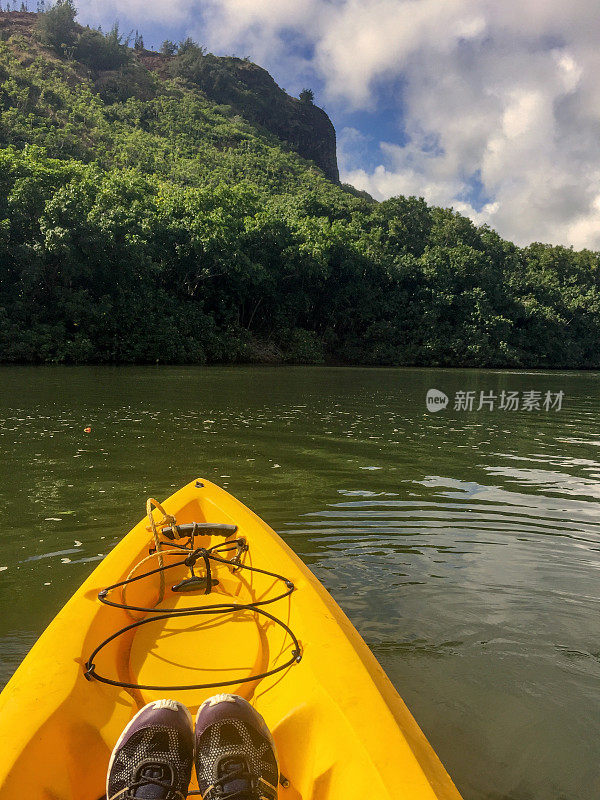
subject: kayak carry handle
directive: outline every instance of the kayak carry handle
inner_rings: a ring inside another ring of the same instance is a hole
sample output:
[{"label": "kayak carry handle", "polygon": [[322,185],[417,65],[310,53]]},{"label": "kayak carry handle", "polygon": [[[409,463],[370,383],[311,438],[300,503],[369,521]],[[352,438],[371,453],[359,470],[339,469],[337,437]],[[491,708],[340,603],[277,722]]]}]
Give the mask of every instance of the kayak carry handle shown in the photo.
[{"label": "kayak carry handle", "polygon": [[238,528],[237,525],[221,523],[187,523],[163,528],[161,533],[172,541],[176,538],[185,538],[193,533],[198,534],[228,536],[237,532]]},{"label": "kayak carry handle", "polygon": [[[197,576],[196,575],[183,580],[171,587],[173,592],[185,592],[202,590],[206,591],[208,582],[206,576]],[[218,585],[219,581],[215,578],[211,578],[211,585],[214,586]]]}]

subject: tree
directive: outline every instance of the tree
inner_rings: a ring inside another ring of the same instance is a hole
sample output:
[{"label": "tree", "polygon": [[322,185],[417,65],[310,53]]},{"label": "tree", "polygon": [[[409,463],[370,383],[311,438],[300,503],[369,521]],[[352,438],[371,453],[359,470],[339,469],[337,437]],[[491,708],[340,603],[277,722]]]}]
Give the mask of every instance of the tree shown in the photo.
[{"label": "tree", "polygon": [[170,40],[166,40],[161,44],[160,51],[162,54],[167,56],[172,57],[176,55],[178,50],[178,46],[174,42]]},{"label": "tree", "polygon": [[63,54],[76,43],[77,27],[75,20],[78,13],[73,0],[58,0],[55,4],[46,11],[40,12],[35,28],[42,43],[53,48],[56,52]]},{"label": "tree", "polygon": [[300,93],[299,98],[301,102],[308,104],[314,104],[314,94],[313,90],[308,88],[304,88]]},{"label": "tree", "polygon": [[176,77],[180,77],[195,83],[200,83],[206,70],[205,56],[206,50],[189,37],[179,44],[177,55],[171,66],[171,72]]},{"label": "tree", "polygon": [[134,48],[136,51],[140,51],[144,50],[144,43],[143,36],[136,29],[134,40]]},{"label": "tree", "polygon": [[179,54],[182,55],[188,53],[196,53],[199,51],[203,52],[202,48],[190,37],[188,37],[179,43],[178,50]]},{"label": "tree", "polygon": [[74,50],[74,57],[79,61],[96,70],[113,70],[125,65],[130,59],[130,54],[127,43],[119,32],[118,26],[116,23],[106,36],[97,30],[87,28],[79,35]]}]

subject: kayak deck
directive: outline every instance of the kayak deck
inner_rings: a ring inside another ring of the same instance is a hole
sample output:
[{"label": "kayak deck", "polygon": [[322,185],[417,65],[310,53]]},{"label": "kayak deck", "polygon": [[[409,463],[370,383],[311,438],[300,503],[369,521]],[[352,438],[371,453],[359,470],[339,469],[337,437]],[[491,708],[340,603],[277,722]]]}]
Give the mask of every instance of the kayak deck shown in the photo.
[{"label": "kayak deck", "polygon": [[[143,705],[162,696],[180,700],[194,712],[207,697],[224,690],[242,695],[258,709],[274,734],[282,772],[290,786],[280,789],[281,800],[326,800],[374,797],[401,800],[461,800],[456,788],[393,686],[350,622],[310,571],[266,524],[226,492],[201,478],[175,493],[163,506],[179,523],[227,523],[235,526],[249,546],[240,563],[280,574],[292,582],[295,590],[263,608],[291,629],[299,641],[302,659],[295,663],[293,640],[283,627],[251,607],[224,614],[169,616],[128,629],[98,652],[93,661],[96,674],[127,684],[154,686],[226,683],[226,688],[168,690],[115,686],[86,678],[86,661],[101,642],[132,623],[131,612],[101,604],[97,594],[105,588],[125,579],[154,544],[144,519],[113,549],[50,625],[0,696],[0,735],[7,744],[0,756],[0,800],[15,800],[28,796],[57,800],[97,800],[102,796],[109,755],[122,729]],[[208,595],[202,590],[175,593],[170,588],[190,574],[183,564],[165,571],[166,589],[159,609],[181,612],[218,603],[246,605],[281,595],[281,583],[272,576],[213,562],[211,575],[217,582]],[[127,585],[127,605],[153,608],[159,599],[157,574]],[[207,548],[227,540],[224,536],[197,536],[195,547]],[[291,661],[290,667],[258,680],[251,678]],[[108,595],[119,602],[121,590],[115,589]],[[152,562],[140,568],[142,572],[156,567]],[[179,558],[165,553],[164,563]],[[137,612],[137,620],[153,616]]]}]

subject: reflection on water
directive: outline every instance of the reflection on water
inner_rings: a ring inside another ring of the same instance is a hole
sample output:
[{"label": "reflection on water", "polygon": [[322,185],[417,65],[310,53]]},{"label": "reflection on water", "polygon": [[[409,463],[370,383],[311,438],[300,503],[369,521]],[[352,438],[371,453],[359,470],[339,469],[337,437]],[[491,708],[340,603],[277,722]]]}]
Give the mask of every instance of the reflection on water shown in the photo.
[{"label": "reflection on water", "polygon": [[[5,391],[0,399],[0,503],[4,514],[0,554],[0,681],[5,681],[51,617],[102,556],[142,514],[146,494],[164,497],[199,473],[231,490],[274,526],[312,568],[350,616],[402,694],[468,800],[559,800],[587,800],[600,795],[600,629],[599,400],[600,376],[594,374],[292,368],[168,369],[3,369]],[[458,390],[565,391],[562,412],[425,412],[425,393],[433,386],[451,395]]]}]

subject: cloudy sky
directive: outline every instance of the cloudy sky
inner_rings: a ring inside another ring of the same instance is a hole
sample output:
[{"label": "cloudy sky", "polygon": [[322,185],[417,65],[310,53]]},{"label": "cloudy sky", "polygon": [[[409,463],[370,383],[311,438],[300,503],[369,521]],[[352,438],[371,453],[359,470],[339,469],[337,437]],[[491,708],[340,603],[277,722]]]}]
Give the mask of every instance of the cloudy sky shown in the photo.
[{"label": "cloudy sky", "polygon": [[117,18],[123,30],[140,29],[148,46],[158,46],[164,38],[180,39],[189,34],[214,53],[247,56],[269,70],[281,86],[295,96],[305,86],[314,88],[317,103],[326,109],[336,126],[341,178],[381,199],[400,194],[424,196],[432,204],[451,206],[520,244],[539,241],[600,249],[600,16],[596,0],[323,0],[79,0],[80,22],[107,26]]}]

